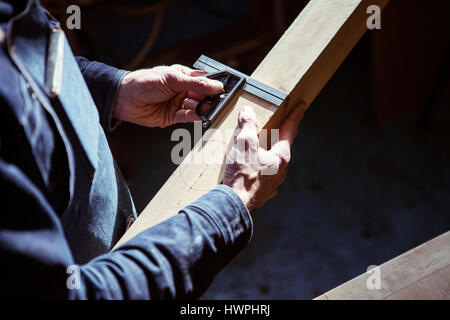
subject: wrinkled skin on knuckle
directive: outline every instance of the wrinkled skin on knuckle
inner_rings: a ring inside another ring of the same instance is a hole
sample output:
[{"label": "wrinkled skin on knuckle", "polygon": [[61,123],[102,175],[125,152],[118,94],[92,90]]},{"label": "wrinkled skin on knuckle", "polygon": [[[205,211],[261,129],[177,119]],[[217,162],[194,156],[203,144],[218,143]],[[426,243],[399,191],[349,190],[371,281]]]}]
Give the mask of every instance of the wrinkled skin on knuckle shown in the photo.
[{"label": "wrinkled skin on knuckle", "polygon": [[239,120],[240,122],[253,124],[256,128],[258,125],[256,121],[256,116],[253,109],[250,109],[252,108],[248,106],[244,106],[241,110],[239,116]]},{"label": "wrinkled skin on knuckle", "polygon": [[[251,181],[250,185],[258,178],[260,165],[257,160],[254,163],[249,161],[248,152],[245,150],[239,150],[235,145],[227,155],[226,160],[225,176],[228,179],[232,177],[242,176],[245,180],[247,185],[247,181]],[[254,158],[257,159],[257,153],[253,153]]]},{"label": "wrinkled skin on knuckle", "polygon": [[178,72],[167,72],[164,77],[165,79],[165,80],[169,86],[174,87],[172,86],[177,86],[182,80]]},{"label": "wrinkled skin on knuckle", "polygon": [[210,87],[210,83],[209,83],[207,78],[203,77],[196,77],[195,80],[200,86],[206,87]]}]

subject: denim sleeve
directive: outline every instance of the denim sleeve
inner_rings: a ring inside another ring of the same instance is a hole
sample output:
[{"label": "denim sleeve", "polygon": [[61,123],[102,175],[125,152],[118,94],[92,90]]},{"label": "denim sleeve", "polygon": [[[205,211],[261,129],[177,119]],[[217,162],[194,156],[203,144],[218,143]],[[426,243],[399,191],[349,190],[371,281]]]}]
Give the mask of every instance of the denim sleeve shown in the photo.
[{"label": "denim sleeve", "polygon": [[95,61],[90,61],[83,57],[76,57],[77,62],[99,112],[101,124],[105,131],[112,131],[118,124],[120,122],[112,118],[112,112],[115,101],[122,79],[129,72]]},{"label": "denim sleeve", "polygon": [[249,213],[239,198],[228,186],[218,186],[174,216],[153,227],[142,232],[113,251],[98,257],[79,267],[79,279],[73,289],[69,289],[67,284],[74,275],[68,272],[68,267],[73,265],[73,258],[58,217],[43,194],[19,168],[0,159],[0,189],[2,193],[2,205],[0,227],[0,272],[3,276],[0,297],[9,298],[60,298],[83,299],[144,299],[197,298],[204,292],[218,272],[249,242],[252,232],[252,223]]},{"label": "denim sleeve", "polygon": [[199,199],[181,210],[178,214],[159,224],[144,231],[115,250],[103,256],[97,258],[81,268],[84,290],[75,291],[75,298],[132,299],[176,299],[199,298],[209,286],[217,273],[247,245],[252,235],[252,221],[248,210],[231,188],[221,184]]}]

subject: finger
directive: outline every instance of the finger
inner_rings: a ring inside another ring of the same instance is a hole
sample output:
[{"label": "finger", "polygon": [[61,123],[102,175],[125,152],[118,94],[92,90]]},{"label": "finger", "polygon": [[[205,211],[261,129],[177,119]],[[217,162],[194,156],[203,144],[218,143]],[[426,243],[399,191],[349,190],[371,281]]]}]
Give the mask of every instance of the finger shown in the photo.
[{"label": "finger", "polygon": [[292,145],[293,141],[296,136],[298,132],[298,127],[303,117],[306,107],[306,103],[302,102],[296,106],[286,119],[281,128],[279,137],[279,141],[272,146],[270,152],[279,157],[280,161],[280,168],[285,168],[290,161],[291,155],[290,149]]},{"label": "finger", "polygon": [[173,88],[172,89],[178,92],[185,91],[193,91],[201,95],[214,95],[223,92],[223,85],[220,81],[209,79],[205,77],[201,76],[196,77],[188,76],[183,73],[179,73],[176,77],[171,77],[169,85]]},{"label": "finger", "polygon": [[238,117],[238,121],[239,127],[243,130],[241,131],[247,130],[252,133],[256,136],[258,132],[257,120],[256,115],[253,109],[249,106],[244,106],[241,110]]},{"label": "finger", "polygon": [[186,98],[186,93],[184,92],[179,92],[173,99],[173,105],[174,109],[183,109],[187,99]]},{"label": "finger", "polygon": [[286,168],[286,167],[290,161],[291,155],[289,142],[286,140],[281,140],[275,144],[271,149],[269,152],[276,156],[279,160],[279,168],[282,169]]},{"label": "finger", "polygon": [[284,122],[281,128],[279,137],[281,142],[283,140],[288,141],[290,147],[292,143],[298,132],[298,127],[304,115],[304,112],[306,108],[306,102],[301,102],[294,108]]},{"label": "finger", "polygon": [[205,98],[205,96],[197,93],[193,91],[188,91],[187,94],[187,98],[191,98],[195,100],[200,101]]},{"label": "finger", "polygon": [[189,98],[185,100],[184,105],[184,109],[188,109],[193,110],[195,111],[197,106],[199,103],[199,101],[192,99]]},{"label": "finger", "polygon": [[196,113],[192,110],[185,109],[181,109],[176,112],[175,112],[173,120],[174,123],[183,123],[190,122],[199,121],[201,120]]},{"label": "finger", "polygon": [[238,117],[238,123],[241,130],[236,137],[235,142],[237,149],[241,152],[241,156],[244,158],[246,163],[256,163],[258,156],[258,151],[259,143],[257,135],[257,124],[256,115],[251,107],[245,105],[241,110]]},{"label": "finger", "polygon": [[260,162],[263,167],[261,171],[261,175],[266,176],[271,176],[276,175],[279,173],[279,169],[281,162],[280,158],[276,153],[272,151],[268,151],[264,149],[260,148],[259,151],[259,158]]},{"label": "finger", "polygon": [[202,70],[198,70],[192,69],[186,66],[178,64],[175,64],[171,66],[171,67],[180,72],[186,75],[191,76],[199,76],[208,73]]}]

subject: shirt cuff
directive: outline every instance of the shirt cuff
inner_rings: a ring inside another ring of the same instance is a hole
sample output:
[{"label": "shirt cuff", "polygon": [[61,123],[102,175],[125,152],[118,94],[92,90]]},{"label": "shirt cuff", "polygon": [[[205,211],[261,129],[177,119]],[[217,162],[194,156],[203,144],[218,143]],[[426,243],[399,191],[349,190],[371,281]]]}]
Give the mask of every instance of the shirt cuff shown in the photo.
[{"label": "shirt cuff", "polygon": [[130,72],[128,71],[116,68],[97,61],[90,61],[85,68],[82,69],[82,73],[86,81],[99,112],[101,124],[105,130],[111,131],[115,129],[120,122],[119,120],[112,118],[112,114],[117,95],[122,81],[125,75],[126,75]]},{"label": "shirt cuff", "polygon": [[108,130],[112,131],[117,128],[118,124],[119,126],[121,122],[122,121],[112,117],[112,113],[120,87],[121,84],[124,77],[132,71],[129,71],[118,69],[116,76],[117,80],[116,79],[118,85],[115,89],[115,91],[111,97],[110,108],[105,108],[107,109],[106,120],[105,124]]},{"label": "shirt cuff", "polygon": [[241,251],[251,240],[253,233],[253,222],[250,213],[247,208],[243,203],[240,197],[229,187],[225,185],[218,185],[206,194],[190,204],[185,208],[209,216],[220,232],[224,241],[225,247],[229,249],[225,259],[229,261]]}]

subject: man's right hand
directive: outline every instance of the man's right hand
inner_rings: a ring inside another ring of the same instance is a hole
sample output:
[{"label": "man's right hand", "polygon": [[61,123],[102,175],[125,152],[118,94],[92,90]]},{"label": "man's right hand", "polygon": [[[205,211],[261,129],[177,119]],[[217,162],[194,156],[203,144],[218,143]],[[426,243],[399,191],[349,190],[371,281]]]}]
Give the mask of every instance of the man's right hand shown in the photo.
[{"label": "man's right hand", "polygon": [[[286,167],[290,160],[290,149],[293,141],[298,131],[298,127],[303,117],[306,108],[306,104],[302,102],[292,111],[283,124],[279,136],[279,141],[273,145],[269,151],[259,147],[258,132],[256,116],[252,108],[248,106],[244,106],[240,112],[238,122],[241,130],[236,137],[234,146],[230,151],[227,157],[227,163],[224,176],[224,184],[230,186],[238,195],[250,211],[257,209],[264,205],[267,201],[276,195],[278,188],[284,180],[286,176]],[[267,172],[276,173],[268,175]]]}]

